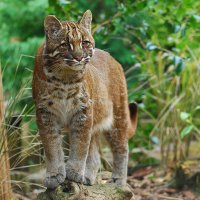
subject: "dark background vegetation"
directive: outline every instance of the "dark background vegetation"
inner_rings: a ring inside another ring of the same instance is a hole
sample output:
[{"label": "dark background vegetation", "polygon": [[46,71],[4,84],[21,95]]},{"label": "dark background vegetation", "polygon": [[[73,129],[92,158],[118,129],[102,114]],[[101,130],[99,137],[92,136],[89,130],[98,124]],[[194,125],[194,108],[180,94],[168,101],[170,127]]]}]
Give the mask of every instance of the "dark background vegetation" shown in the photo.
[{"label": "dark background vegetation", "polygon": [[[79,0],[75,1],[67,0],[20,0],[16,1],[10,0],[2,0],[0,4],[0,61],[3,73],[4,94],[7,106],[6,110],[7,128],[11,129],[10,125],[11,117],[15,115],[18,123],[22,118],[20,133],[11,132],[9,136],[11,156],[15,158],[11,165],[13,170],[21,166],[30,165],[29,170],[33,166],[38,165],[44,160],[40,153],[42,147],[37,139],[37,130],[34,117],[34,109],[31,96],[31,80],[35,54],[38,47],[44,38],[43,21],[46,15],[53,14],[62,20],[72,20],[77,21],[88,8],[93,12],[93,30],[97,48],[107,51],[122,64],[126,75],[129,93],[129,100],[138,102],[139,109],[139,123],[135,137],[130,140],[130,160],[140,164],[159,163],[167,163],[168,160],[172,160],[176,163],[186,159],[189,155],[191,142],[198,141],[200,132],[200,61],[199,57],[200,53],[200,1],[192,0],[127,0],[123,1],[117,0]],[[160,147],[161,159],[145,155],[139,148],[150,150],[156,146]],[[19,145],[23,147],[20,152],[15,150]]]}]

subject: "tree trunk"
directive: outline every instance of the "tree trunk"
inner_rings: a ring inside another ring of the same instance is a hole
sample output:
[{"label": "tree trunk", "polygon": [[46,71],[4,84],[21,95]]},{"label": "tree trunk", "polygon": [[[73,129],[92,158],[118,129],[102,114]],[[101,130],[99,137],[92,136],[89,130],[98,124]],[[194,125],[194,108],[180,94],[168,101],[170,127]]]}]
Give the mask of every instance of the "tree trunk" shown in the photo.
[{"label": "tree trunk", "polygon": [[3,125],[4,123],[4,106],[3,93],[2,76],[1,69],[1,65],[0,67],[0,199],[3,200],[12,200],[12,191],[11,186],[10,171],[10,167],[8,151],[7,138],[5,130]]}]

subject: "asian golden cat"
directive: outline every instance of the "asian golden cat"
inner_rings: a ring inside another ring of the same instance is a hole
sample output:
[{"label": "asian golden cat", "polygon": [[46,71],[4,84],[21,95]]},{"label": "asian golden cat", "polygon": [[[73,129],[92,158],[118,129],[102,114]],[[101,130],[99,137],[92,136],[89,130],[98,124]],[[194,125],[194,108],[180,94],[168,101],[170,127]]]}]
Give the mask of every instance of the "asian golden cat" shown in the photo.
[{"label": "asian golden cat", "polygon": [[[125,185],[127,177],[128,147],[128,140],[134,133],[136,126],[136,121],[137,109],[135,104],[128,105],[126,80],[121,65],[106,52],[95,48],[95,42],[91,33],[91,29],[92,13],[88,10],[84,14],[79,22],[73,22],[69,21],[61,22],[54,16],[50,15],[46,17],[44,22],[45,36],[45,40],[38,50],[35,61],[35,65],[32,85],[34,102],[35,102],[37,123],[44,148],[46,156],[47,173],[45,181],[45,186],[52,189],[55,188],[66,179],[85,184],[91,185],[95,183],[95,179],[100,166],[99,143],[99,134],[103,133],[105,137],[110,145],[113,155],[113,166],[112,181],[119,185]],[[65,165],[64,158],[64,154],[62,148],[62,133],[66,128],[69,132],[70,144],[69,158]]]}]

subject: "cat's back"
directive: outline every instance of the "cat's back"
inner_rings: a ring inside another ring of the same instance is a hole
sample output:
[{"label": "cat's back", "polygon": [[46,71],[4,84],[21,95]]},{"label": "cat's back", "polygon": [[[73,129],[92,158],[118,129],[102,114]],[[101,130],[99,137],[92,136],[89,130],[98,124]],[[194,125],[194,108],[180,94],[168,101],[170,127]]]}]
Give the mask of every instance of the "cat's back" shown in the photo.
[{"label": "cat's back", "polygon": [[118,79],[124,79],[124,74],[123,69],[120,63],[115,60],[108,52],[96,48],[93,56],[90,63],[93,67],[90,66],[91,69],[89,70],[93,71],[94,74],[99,73],[97,74],[102,77],[99,78],[106,79],[112,81],[118,77]]},{"label": "cat's back", "polygon": [[121,83],[121,84],[126,85],[125,80],[123,69],[120,63],[115,60],[108,52],[99,49],[95,49],[94,55],[93,56],[90,62],[88,67],[95,79],[99,79],[103,82],[108,86],[115,87]]},{"label": "cat's back", "polygon": [[99,70],[107,69],[108,70],[112,70],[115,64],[116,69],[117,68],[121,68],[121,65],[107,52],[103,50],[96,48],[95,47],[94,54],[91,60],[91,64],[92,64]]}]

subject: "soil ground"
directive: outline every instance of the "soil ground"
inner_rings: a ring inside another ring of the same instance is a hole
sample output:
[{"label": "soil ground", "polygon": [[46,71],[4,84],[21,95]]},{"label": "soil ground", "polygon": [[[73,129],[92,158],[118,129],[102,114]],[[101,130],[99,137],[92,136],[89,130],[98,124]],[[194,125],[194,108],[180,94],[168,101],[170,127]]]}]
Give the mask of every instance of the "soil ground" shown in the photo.
[{"label": "soil ground", "polygon": [[180,189],[176,189],[172,187],[173,183],[173,176],[170,172],[166,173],[166,171],[164,174],[163,170],[157,167],[156,168],[152,167],[146,167],[138,170],[133,173],[132,174],[132,175],[128,177],[128,182],[129,184],[132,188],[132,190],[135,195],[135,199],[138,200],[200,200],[200,187],[195,189],[195,184],[189,183],[194,187],[190,187],[190,185],[184,185],[184,182]]}]

